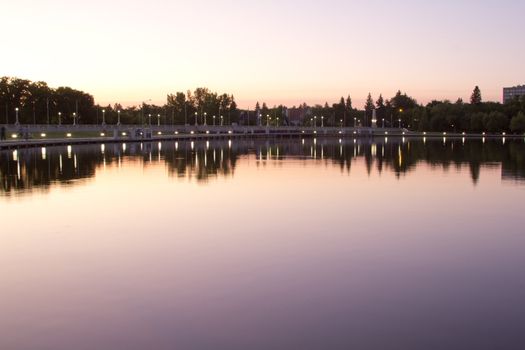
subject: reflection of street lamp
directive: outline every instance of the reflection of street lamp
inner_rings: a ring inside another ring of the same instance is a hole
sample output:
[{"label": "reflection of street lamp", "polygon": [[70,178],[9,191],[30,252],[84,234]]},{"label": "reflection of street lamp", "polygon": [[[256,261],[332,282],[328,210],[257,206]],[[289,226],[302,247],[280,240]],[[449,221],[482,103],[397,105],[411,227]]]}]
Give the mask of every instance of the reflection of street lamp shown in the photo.
[{"label": "reflection of street lamp", "polygon": [[19,125],[19,114],[18,116],[19,109],[17,106],[15,109],[16,114],[16,118],[15,125]]}]

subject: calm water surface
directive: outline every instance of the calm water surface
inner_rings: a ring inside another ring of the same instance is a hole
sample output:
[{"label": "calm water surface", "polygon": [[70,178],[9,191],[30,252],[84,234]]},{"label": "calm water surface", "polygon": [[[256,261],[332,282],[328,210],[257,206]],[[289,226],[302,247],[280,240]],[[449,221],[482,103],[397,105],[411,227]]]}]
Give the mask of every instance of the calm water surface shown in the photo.
[{"label": "calm water surface", "polygon": [[91,145],[0,152],[0,350],[201,349],[525,349],[525,140],[379,140],[295,139],[291,140],[239,140]]}]

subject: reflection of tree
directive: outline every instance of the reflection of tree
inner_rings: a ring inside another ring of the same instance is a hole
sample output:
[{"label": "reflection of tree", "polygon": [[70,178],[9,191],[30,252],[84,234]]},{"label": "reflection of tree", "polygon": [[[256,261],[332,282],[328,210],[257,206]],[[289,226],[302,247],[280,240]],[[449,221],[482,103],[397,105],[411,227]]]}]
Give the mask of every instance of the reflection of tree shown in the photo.
[{"label": "reflection of tree", "polygon": [[15,190],[48,189],[53,183],[70,184],[77,180],[92,178],[98,167],[130,161],[141,162],[145,167],[152,166],[159,162],[164,163],[170,175],[183,178],[193,178],[197,181],[207,181],[211,178],[233,175],[239,158],[247,156],[255,157],[258,166],[267,162],[293,158],[306,162],[319,162],[330,163],[349,173],[353,161],[360,157],[364,160],[368,173],[389,171],[397,176],[411,171],[421,162],[445,169],[451,166],[460,167],[468,164],[473,182],[477,184],[482,166],[501,164],[503,179],[525,179],[525,144],[520,140],[507,140],[504,144],[501,140],[468,140],[454,139],[421,141],[423,140],[379,139],[346,140],[330,139],[269,139],[261,140],[178,141],[178,142],[93,145],[62,147],[24,149],[0,152],[0,172],[1,192],[9,193]]}]

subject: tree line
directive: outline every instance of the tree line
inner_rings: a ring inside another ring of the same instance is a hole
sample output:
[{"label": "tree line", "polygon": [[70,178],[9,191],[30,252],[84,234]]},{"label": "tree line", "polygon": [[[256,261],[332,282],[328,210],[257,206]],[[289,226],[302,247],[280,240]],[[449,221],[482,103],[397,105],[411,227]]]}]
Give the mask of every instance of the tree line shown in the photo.
[{"label": "tree line", "polygon": [[240,110],[233,95],[225,93],[220,94],[205,88],[198,88],[193,91],[179,92],[167,95],[165,104],[161,106],[145,102],[138,106],[124,107],[120,104],[102,106],[95,103],[93,96],[88,93],[68,87],[51,88],[44,82],[37,82],[11,77],[1,77],[0,82],[0,123],[13,124],[18,114],[18,121],[23,124],[71,124],[75,122],[79,124],[99,124],[104,121],[109,124],[116,124],[119,119],[124,124],[220,124],[229,125],[234,123],[248,125],[288,125],[298,122],[303,125],[354,126],[402,127],[419,131],[482,132],[508,132],[521,133],[525,132],[525,95],[503,104],[495,102],[483,102],[479,86],[474,88],[468,104],[459,99],[454,102],[448,100],[440,101],[435,100],[425,105],[419,104],[415,99],[400,91],[389,99],[385,99],[381,93],[375,102],[370,92],[362,109],[353,106],[351,96],[343,97],[336,103],[310,106],[305,103],[289,108],[283,105],[268,107],[266,103],[257,103],[252,110]]},{"label": "tree line", "polygon": [[50,88],[46,82],[34,82],[24,79],[3,76],[0,80],[0,123],[14,124],[18,115],[18,121],[22,124],[74,124],[99,124],[104,121],[108,124],[115,124],[120,120],[124,124],[183,124],[201,124],[205,122],[212,124],[214,115],[218,125],[222,119],[224,125],[238,122],[240,113],[233,95],[215,93],[206,88],[198,88],[194,91],[180,92],[167,95],[166,103],[161,106],[145,102],[138,106],[123,107],[119,102],[112,105],[103,106],[96,104],[92,95],[88,93],[68,87]]}]

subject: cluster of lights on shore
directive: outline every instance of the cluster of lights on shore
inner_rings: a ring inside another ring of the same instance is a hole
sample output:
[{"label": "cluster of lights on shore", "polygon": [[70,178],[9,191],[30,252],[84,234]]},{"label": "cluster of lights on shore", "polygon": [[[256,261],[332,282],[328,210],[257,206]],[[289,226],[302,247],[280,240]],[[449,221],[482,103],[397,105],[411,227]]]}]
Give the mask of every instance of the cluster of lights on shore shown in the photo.
[{"label": "cluster of lights on shore", "polygon": [[[317,116],[310,117],[310,122],[314,129],[317,128]],[[77,125],[78,116],[76,112],[72,112],[73,126]],[[102,126],[107,126],[105,116],[106,110],[102,108]],[[201,116],[203,121],[202,125],[207,127],[207,114],[205,111]],[[117,112],[117,126],[121,126],[121,111],[120,108]],[[20,125],[19,120],[19,108],[15,107],[16,117],[15,125]],[[266,118],[266,127],[269,127],[272,120],[271,116],[267,113]],[[195,111],[195,122],[194,126],[199,126],[199,114]],[[58,125],[62,125],[62,113],[58,111]],[[157,114],[157,126],[161,127],[161,114]],[[219,117],[220,123],[217,125],[224,126],[224,118],[221,114]],[[274,116],[277,128],[280,126],[280,118]],[[321,123],[320,127],[324,129],[324,116],[319,117]],[[358,117],[354,117],[354,129],[357,128]],[[216,126],[216,115],[212,115],[213,126]],[[148,123],[151,127],[151,122],[152,114],[148,114]],[[340,127],[343,128],[344,124],[344,119],[339,119]],[[262,126],[262,114],[259,114],[259,126]],[[385,122],[384,118],[381,118],[382,128],[385,128]],[[398,120],[398,126],[401,130],[401,117]],[[69,132],[65,134],[69,139],[73,135]],[[48,135],[45,133],[41,133],[40,135],[43,139]],[[443,138],[447,138],[447,132],[442,132]],[[127,136],[128,132],[121,132],[121,136]],[[11,138],[18,138],[18,134],[12,134]],[[423,132],[424,140],[426,140],[427,132]],[[371,123],[377,123],[377,119],[373,118]],[[101,132],[100,135],[102,137],[106,136],[105,132]],[[385,137],[389,135],[388,130],[384,132]],[[483,132],[482,135],[484,140],[487,133]],[[233,134],[233,130],[229,130],[227,134]],[[158,131],[156,135],[162,135],[162,131]],[[501,135],[504,139],[506,135],[504,131]],[[462,132],[463,140],[467,133]],[[403,113],[403,109],[399,109],[399,113]],[[353,135],[357,134],[357,131],[353,130]],[[175,134],[176,136],[179,132],[175,130]],[[194,135],[194,130],[189,133]],[[316,129],[312,133],[317,134]],[[405,136],[404,130],[401,135]],[[206,131],[206,135],[211,132]],[[303,135],[306,131],[302,131]],[[341,130],[338,134],[342,134]],[[435,133],[436,135],[440,133]]]}]

